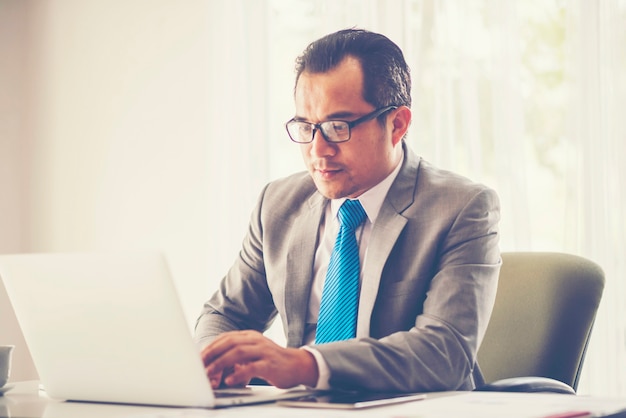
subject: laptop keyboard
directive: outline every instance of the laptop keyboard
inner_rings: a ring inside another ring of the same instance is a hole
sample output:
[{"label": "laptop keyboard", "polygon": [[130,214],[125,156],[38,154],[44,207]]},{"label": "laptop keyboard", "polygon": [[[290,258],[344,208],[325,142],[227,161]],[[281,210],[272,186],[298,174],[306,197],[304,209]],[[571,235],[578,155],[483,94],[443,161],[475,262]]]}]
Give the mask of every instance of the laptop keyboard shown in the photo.
[{"label": "laptop keyboard", "polygon": [[235,397],[248,396],[253,394],[251,388],[226,388],[222,389],[214,389],[214,396],[217,398],[230,398]]}]

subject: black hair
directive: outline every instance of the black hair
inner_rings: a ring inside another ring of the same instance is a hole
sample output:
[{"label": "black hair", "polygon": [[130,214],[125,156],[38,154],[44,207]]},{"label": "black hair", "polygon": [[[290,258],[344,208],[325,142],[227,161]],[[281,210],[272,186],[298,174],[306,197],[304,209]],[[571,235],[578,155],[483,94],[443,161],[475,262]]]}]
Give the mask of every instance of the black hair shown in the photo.
[{"label": "black hair", "polygon": [[296,86],[300,75],[304,72],[313,73],[324,73],[331,70],[341,63],[348,56],[354,57],[360,62],[364,77],[363,94],[364,100],[377,108],[393,105],[411,107],[411,87],[410,70],[399,47],[386,36],[376,33],[361,29],[345,29],[325,36],[311,43],[296,60]]}]

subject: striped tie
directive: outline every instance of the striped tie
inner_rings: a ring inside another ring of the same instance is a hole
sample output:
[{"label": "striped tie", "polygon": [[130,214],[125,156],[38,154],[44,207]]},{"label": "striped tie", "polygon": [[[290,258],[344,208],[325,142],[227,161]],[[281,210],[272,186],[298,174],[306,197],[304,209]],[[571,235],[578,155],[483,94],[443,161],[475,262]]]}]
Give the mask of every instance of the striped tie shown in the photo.
[{"label": "striped tie", "polygon": [[340,227],[331,256],[323,289],[316,333],[316,344],[325,343],[353,338],[356,336],[356,324],[359,288],[359,251],[355,235],[355,230],[363,221],[366,215],[363,208],[358,200],[346,200],[340,208],[338,214]]}]

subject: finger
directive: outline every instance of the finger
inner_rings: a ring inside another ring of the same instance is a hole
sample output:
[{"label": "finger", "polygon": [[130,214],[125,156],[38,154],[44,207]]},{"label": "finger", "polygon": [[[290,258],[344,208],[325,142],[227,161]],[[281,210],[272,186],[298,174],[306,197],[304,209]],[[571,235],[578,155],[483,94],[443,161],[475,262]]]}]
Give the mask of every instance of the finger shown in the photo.
[{"label": "finger", "polygon": [[202,357],[206,365],[212,362],[217,358],[218,358],[228,351],[239,345],[249,344],[264,338],[259,332],[245,330],[247,331],[232,331],[224,333],[215,338],[208,346],[203,349],[202,353]]},{"label": "finger", "polygon": [[219,388],[222,384],[222,379],[223,373],[219,372],[211,374],[207,373],[207,375],[209,378],[210,383],[213,389]]},{"label": "finger", "polygon": [[260,333],[240,332],[235,332],[214,341],[210,346],[206,348],[203,354],[207,373],[214,374],[238,364],[251,362],[259,359],[262,355],[261,353],[265,351],[262,347],[265,337],[259,338]]},{"label": "finger", "polygon": [[216,358],[220,356],[229,346],[228,342],[228,338],[230,333],[226,333],[219,336],[201,351],[201,356],[206,367]]},{"label": "finger", "polygon": [[240,386],[246,386],[250,382],[253,377],[256,377],[253,371],[254,369],[254,363],[248,363],[244,364],[236,364],[231,371],[231,372],[224,376],[223,381],[225,385],[229,387]]},{"label": "finger", "polygon": [[245,364],[259,360],[263,357],[262,351],[258,349],[256,345],[252,344],[240,344],[230,348],[229,350],[225,351],[218,357],[213,360],[206,368],[207,372],[211,374],[215,373],[221,370],[229,370],[229,374],[231,373],[231,369],[240,364]]}]

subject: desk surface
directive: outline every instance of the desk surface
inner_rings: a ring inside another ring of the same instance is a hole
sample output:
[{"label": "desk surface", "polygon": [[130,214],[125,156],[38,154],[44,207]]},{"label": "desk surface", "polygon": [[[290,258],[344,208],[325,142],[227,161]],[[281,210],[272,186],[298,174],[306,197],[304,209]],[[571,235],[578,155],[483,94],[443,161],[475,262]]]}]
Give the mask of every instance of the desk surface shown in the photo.
[{"label": "desk surface", "polygon": [[17,386],[0,398],[0,417],[25,418],[158,418],[249,417],[261,418],[340,417],[440,418],[462,417],[467,418],[556,418],[583,418],[575,413],[589,410],[591,417],[598,417],[626,409],[626,399],[591,397],[550,394],[530,394],[483,392],[450,392],[430,394],[425,400],[355,411],[329,410],[284,407],[271,404],[235,407],[213,410],[205,409],[172,408],[57,401],[50,399],[38,392],[36,381]]}]

